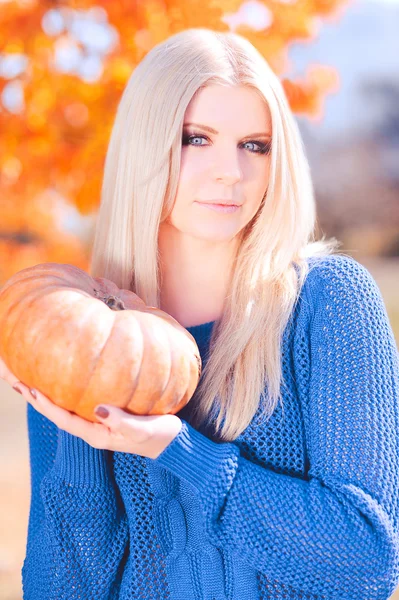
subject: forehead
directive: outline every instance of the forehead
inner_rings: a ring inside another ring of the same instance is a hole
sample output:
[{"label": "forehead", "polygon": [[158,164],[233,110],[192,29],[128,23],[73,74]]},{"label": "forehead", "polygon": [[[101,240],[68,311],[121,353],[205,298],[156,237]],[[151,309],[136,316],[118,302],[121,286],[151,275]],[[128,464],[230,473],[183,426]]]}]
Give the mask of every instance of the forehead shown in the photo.
[{"label": "forehead", "polygon": [[240,130],[257,131],[261,130],[271,131],[271,115],[266,102],[255,90],[247,86],[234,86],[210,85],[201,89],[194,95],[186,109],[184,121],[205,124],[221,131],[225,128],[229,130],[233,127]]}]

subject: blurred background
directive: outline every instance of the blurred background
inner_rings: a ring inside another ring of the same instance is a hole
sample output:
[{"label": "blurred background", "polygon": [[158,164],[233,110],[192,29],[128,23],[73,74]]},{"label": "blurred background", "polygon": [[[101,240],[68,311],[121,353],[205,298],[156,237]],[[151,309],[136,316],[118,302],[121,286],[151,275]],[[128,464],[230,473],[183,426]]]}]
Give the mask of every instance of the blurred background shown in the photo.
[{"label": "blurred background", "polygon": [[[399,0],[249,0],[130,0],[70,1],[0,0],[0,287],[18,270],[44,262],[69,263],[88,270],[106,149],[119,98],[134,67],[154,45],[177,31],[191,27],[206,27],[223,31],[230,29],[247,37],[262,53],[279,76],[302,134],[312,171],[318,208],[318,233],[341,240],[341,250],[365,265],[378,282],[398,344],[399,336],[399,62]],[[30,497],[26,405],[18,394],[0,380],[0,600],[22,600],[20,572],[24,558]]]}]

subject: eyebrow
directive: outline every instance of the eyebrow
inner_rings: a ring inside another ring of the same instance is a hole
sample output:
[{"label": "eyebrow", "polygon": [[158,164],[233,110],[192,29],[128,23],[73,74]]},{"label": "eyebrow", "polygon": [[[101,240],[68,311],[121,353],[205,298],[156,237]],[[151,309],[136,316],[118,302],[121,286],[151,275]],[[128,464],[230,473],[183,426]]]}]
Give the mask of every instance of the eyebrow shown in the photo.
[{"label": "eyebrow", "polygon": [[[217,135],[219,132],[213,128],[205,125],[189,122],[183,123],[183,127],[193,126],[198,127],[213,134]],[[272,137],[271,133],[267,132],[257,132],[259,133],[254,133],[247,135],[249,136],[244,136],[245,138],[250,137],[267,137],[271,138]]]}]

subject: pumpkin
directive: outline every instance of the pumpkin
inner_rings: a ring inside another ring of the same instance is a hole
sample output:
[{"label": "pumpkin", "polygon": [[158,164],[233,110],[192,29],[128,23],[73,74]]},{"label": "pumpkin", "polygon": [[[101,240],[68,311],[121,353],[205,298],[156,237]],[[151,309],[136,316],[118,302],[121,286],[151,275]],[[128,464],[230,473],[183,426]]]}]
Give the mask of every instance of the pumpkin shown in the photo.
[{"label": "pumpkin", "polygon": [[94,407],[102,402],[117,406],[133,414],[146,415],[175,414],[189,402],[198,384],[202,366],[200,354],[194,337],[170,315],[155,307],[148,306],[132,291],[118,288],[114,282],[104,278],[91,276],[77,267],[68,264],[44,263],[21,270],[13,275],[0,290],[0,356],[10,370],[22,383],[41,392],[57,405],[93,422],[98,422],[94,414]]}]

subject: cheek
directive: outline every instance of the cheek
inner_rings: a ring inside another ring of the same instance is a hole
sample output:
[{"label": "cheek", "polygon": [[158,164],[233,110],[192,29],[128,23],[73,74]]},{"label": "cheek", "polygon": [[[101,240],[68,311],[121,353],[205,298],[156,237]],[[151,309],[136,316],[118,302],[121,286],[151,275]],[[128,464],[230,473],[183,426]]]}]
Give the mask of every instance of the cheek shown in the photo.
[{"label": "cheek", "polygon": [[252,219],[256,214],[260,207],[269,184],[270,172],[270,161],[264,161],[260,160],[258,165],[253,169],[251,178],[250,179],[245,187],[245,195],[247,203],[247,207],[246,216],[248,221]]},{"label": "cheek", "polygon": [[246,185],[244,187],[246,200],[249,200],[251,205],[258,204],[262,198],[267,188],[269,183],[270,165],[264,161],[259,160],[260,164],[253,167],[250,177],[248,177]]},{"label": "cheek", "polygon": [[204,160],[205,156],[201,156],[201,153],[197,150],[195,153],[193,152],[183,150],[181,158],[180,174],[179,179],[181,183],[192,180],[196,178],[200,178],[203,172],[206,167]]},{"label": "cheek", "polygon": [[259,189],[263,189],[267,186],[269,178],[270,172],[270,157],[265,160],[260,159],[258,164],[255,165],[255,170],[253,179],[254,183]]},{"label": "cheek", "polygon": [[174,206],[176,210],[188,208],[196,198],[201,197],[201,186],[203,186],[204,180],[204,168],[201,163],[201,159],[196,160],[194,157],[186,155],[182,158]]},{"label": "cheek", "polygon": [[262,200],[269,186],[270,178],[270,159],[268,159],[262,166],[259,172],[257,180],[257,188],[256,195],[258,199]]}]

